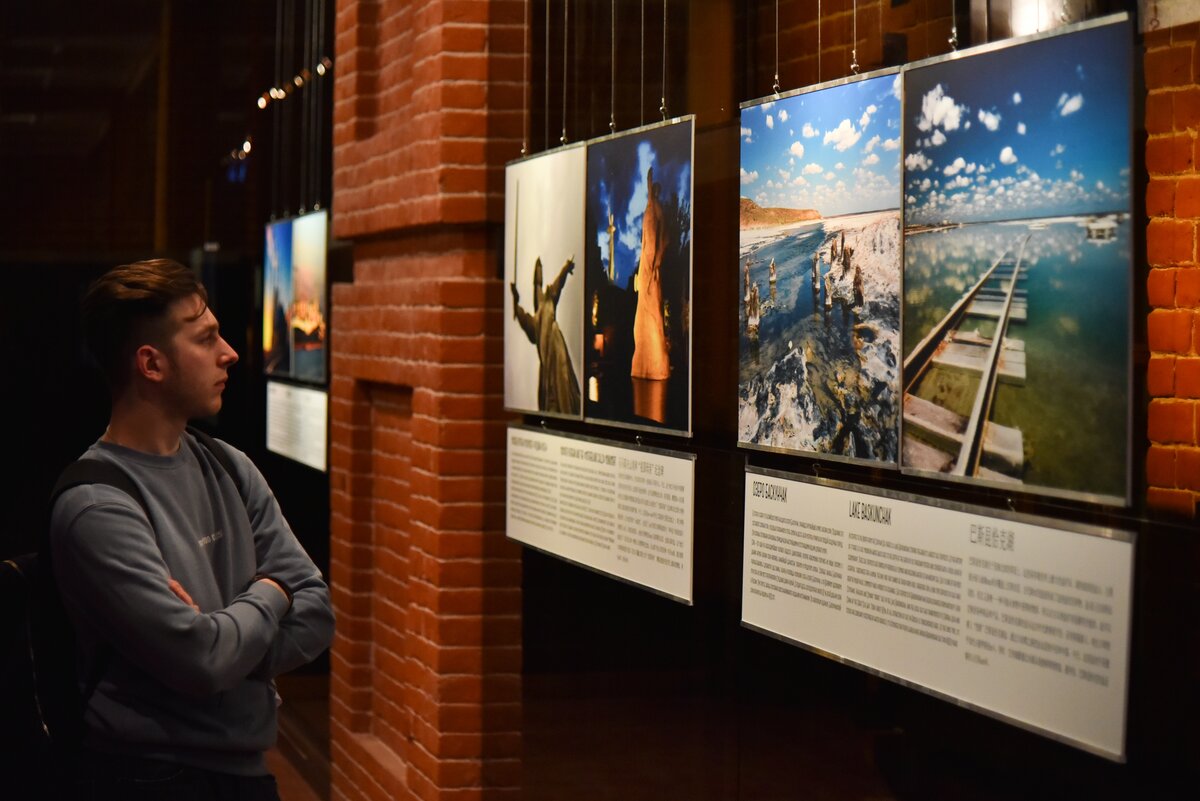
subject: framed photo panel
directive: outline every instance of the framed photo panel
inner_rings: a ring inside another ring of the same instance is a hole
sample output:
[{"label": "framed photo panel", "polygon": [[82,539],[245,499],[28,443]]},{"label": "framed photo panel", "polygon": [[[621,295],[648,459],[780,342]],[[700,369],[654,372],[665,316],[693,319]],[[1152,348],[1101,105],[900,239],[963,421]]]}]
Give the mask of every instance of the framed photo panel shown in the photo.
[{"label": "framed photo panel", "polygon": [[692,173],[694,118],[689,116],[592,141],[588,147],[586,222],[587,240],[585,286],[585,416],[588,421],[641,429],[660,430],[691,435],[691,359]]},{"label": "framed photo panel", "polygon": [[898,464],[900,407],[901,137],[900,74],[894,69],[816,86],[782,97],[744,103],[741,118],[741,144],[738,287],[739,355],[738,441],[742,446],[894,467]]},{"label": "framed photo panel", "polygon": [[323,210],[266,225],[264,254],[262,343],[264,372],[269,375],[323,385],[327,381],[328,289],[328,212]]},{"label": "framed photo panel", "polygon": [[906,471],[1109,504],[1126,504],[1129,491],[1131,300],[1133,228],[1130,182],[1132,113],[1132,31],[1125,15],[1026,39],[973,49],[904,70],[904,386],[902,468]]},{"label": "framed photo panel", "polygon": [[506,281],[504,335],[504,396],[506,409],[555,417],[580,418],[582,413],[584,283],[582,263],[585,246],[583,206],[587,148],[582,143],[511,163],[506,167],[504,268]]}]

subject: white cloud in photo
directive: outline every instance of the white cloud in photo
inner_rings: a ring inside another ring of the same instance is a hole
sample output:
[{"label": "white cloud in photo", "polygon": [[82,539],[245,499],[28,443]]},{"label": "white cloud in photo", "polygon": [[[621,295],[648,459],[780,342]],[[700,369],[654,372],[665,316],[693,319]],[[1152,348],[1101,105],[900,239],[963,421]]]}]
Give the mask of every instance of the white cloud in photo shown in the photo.
[{"label": "white cloud in photo", "polygon": [[798,175],[792,180],[792,184],[796,186],[807,186],[808,182],[802,175]]},{"label": "white cloud in photo", "polygon": [[924,192],[928,191],[931,187],[932,183],[930,178],[926,177],[921,182],[919,186],[920,191]]},{"label": "white cloud in photo", "polygon": [[765,113],[775,105],[774,101],[770,101],[765,103],[764,103],[759,107],[762,112]]},{"label": "white cloud in photo", "polygon": [[961,123],[965,106],[959,106],[950,96],[946,95],[943,86],[939,83],[923,97],[921,103],[921,116],[917,127],[922,131],[928,132],[937,126],[947,131],[957,130]]},{"label": "white cloud in photo", "polygon": [[1018,160],[1017,156],[1015,155],[1011,146],[1006,146],[1001,150],[999,158],[1002,163],[1008,165],[1015,164]]},{"label": "white cloud in photo", "polygon": [[895,77],[891,88],[892,94],[897,100],[901,99],[902,93],[902,86],[901,75],[898,73]]},{"label": "white cloud in photo", "polygon": [[765,121],[768,129],[774,129],[774,117],[771,115],[767,115]]},{"label": "white cloud in photo", "polygon": [[978,112],[978,118],[985,126],[990,131],[995,131],[999,128],[1001,117],[998,113],[986,111],[981,108]]},{"label": "white cloud in photo", "polygon": [[928,140],[929,146],[936,147],[946,143],[947,138],[943,132],[938,128]]},{"label": "white cloud in photo", "polygon": [[781,122],[786,123],[789,117],[786,109],[782,109],[779,113],[779,118]]},{"label": "white cloud in photo", "polygon": [[824,177],[826,181],[833,181],[836,177],[835,173],[831,171],[826,173],[825,173]]},{"label": "white cloud in photo", "polygon": [[897,150],[900,146],[900,136],[892,139],[884,140],[882,146],[885,150],[890,151]]},{"label": "white cloud in photo", "polygon": [[753,183],[758,180],[760,174],[756,171],[747,172],[744,168],[741,168],[740,173],[740,179],[741,185],[745,186]]},{"label": "white cloud in photo", "polygon": [[864,111],[859,121],[859,127],[865,129],[869,124],[871,117],[878,109],[874,104],[870,104]]},{"label": "white cloud in photo", "polygon": [[871,138],[863,148],[863,152],[867,153],[871,153],[877,144],[878,145],[881,141],[881,137],[878,135],[876,135]]},{"label": "white cloud in photo", "polygon": [[820,174],[825,168],[814,162],[806,165],[803,170],[803,173],[809,175]]},{"label": "white cloud in photo", "polygon": [[874,153],[870,153],[862,162],[863,166],[868,166],[876,164],[879,162],[879,156]]},{"label": "white cloud in photo", "polygon": [[825,133],[823,144],[833,143],[838,152],[843,152],[857,143],[861,136],[861,132],[855,128],[849,119],[843,119],[841,123],[834,129]]},{"label": "white cloud in photo", "polygon": [[801,132],[803,137],[808,138],[812,138],[819,135],[819,131],[812,126],[809,122],[805,122]]},{"label": "white cloud in photo", "polygon": [[1017,105],[1021,104],[1022,100],[1021,94],[1018,92],[1014,92],[1012,99],[1013,104]]},{"label": "white cloud in photo", "polygon": [[1080,110],[1084,103],[1083,95],[1078,93],[1069,97],[1067,93],[1063,93],[1058,100],[1057,107],[1061,116],[1067,116]]},{"label": "white cloud in photo", "polygon": [[916,151],[905,156],[904,164],[907,169],[911,171],[916,170],[928,170],[932,165],[932,161],[920,151]]},{"label": "white cloud in photo", "polygon": [[805,150],[804,145],[798,141],[794,141],[788,150],[795,158],[803,158]]},{"label": "white cloud in photo", "polygon": [[780,176],[781,180],[786,181],[792,177],[788,171],[782,169],[778,169],[778,175]]},{"label": "white cloud in photo", "polygon": [[742,135],[747,143],[752,143],[752,130],[748,127],[742,126],[740,130]]},{"label": "white cloud in photo", "polygon": [[947,183],[945,187],[948,190],[960,188],[970,185],[971,180],[965,176],[959,175],[953,180]]},{"label": "white cloud in photo", "polygon": [[1064,144],[1058,143],[1050,152],[1050,156],[1056,156],[1060,155],[1065,152],[1066,148]]},{"label": "white cloud in photo", "polygon": [[1075,169],[1072,169],[1069,174],[1071,180],[1075,182],[1082,182],[1085,177],[1083,173]]},{"label": "white cloud in photo", "polygon": [[834,167],[836,170],[840,170],[844,169],[844,164],[841,162],[837,162]]},{"label": "white cloud in photo", "polygon": [[1025,135],[1027,130],[1026,125],[1022,122],[1017,123],[1017,133],[1020,135]]},{"label": "white cloud in photo", "polygon": [[943,173],[947,176],[952,176],[956,175],[966,167],[966,163],[964,158],[960,156],[955,159],[952,163],[944,168]]}]

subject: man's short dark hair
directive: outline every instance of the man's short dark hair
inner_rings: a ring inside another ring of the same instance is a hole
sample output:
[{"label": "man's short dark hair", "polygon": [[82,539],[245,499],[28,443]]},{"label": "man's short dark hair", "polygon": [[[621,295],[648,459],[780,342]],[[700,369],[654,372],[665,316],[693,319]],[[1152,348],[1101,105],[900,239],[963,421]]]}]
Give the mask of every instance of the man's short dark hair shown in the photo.
[{"label": "man's short dark hair", "polygon": [[202,300],[201,314],[207,306],[207,294],[203,285],[187,267],[169,259],[150,259],[116,267],[98,279],[89,287],[82,304],[82,323],[86,347],[100,368],[110,388],[114,392],[124,388],[130,377],[131,357],[142,344],[152,343],[161,346],[174,332],[167,330],[169,305],[179,300],[196,296]]}]

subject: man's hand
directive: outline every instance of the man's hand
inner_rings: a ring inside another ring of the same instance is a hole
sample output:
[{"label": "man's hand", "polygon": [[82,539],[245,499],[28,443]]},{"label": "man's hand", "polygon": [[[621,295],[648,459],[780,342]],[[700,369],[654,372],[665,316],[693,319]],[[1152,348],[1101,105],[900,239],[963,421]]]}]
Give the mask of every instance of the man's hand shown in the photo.
[{"label": "man's hand", "polygon": [[201,611],[199,606],[194,601],[189,594],[177,580],[170,578],[168,581],[168,587],[176,596],[198,613]]}]

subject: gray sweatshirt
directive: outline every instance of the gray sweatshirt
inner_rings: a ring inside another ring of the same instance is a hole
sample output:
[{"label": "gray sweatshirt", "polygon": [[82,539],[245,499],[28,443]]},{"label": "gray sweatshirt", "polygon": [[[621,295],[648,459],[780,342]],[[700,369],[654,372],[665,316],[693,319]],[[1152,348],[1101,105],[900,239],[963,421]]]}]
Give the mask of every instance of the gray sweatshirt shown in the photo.
[{"label": "gray sweatshirt", "polygon": [[[53,510],[51,524],[52,559],[58,585],[79,640],[81,678],[91,676],[99,642],[111,653],[85,715],[85,744],[94,750],[163,759],[224,772],[251,775],[266,773],[263,752],[274,744],[277,730],[273,677],[312,660],[329,646],[334,629],[328,588],[287,524],[264,478],[245,454],[225,444],[246,495],[245,504],[230,476],[206,449],[185,432],[178,452],[161,457],[98,441],[84,456],[118,463],[142,491],[150,518],[130,495],[106,485],[83,485],[62,493]],[[284,595],[266,583],[252,581],[257,573],[277,578],[295,593],[291,609]],[[168,579],[176,579],[200,608],[199,614],[168,589]]]}]

